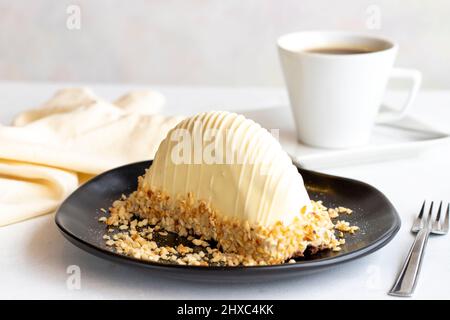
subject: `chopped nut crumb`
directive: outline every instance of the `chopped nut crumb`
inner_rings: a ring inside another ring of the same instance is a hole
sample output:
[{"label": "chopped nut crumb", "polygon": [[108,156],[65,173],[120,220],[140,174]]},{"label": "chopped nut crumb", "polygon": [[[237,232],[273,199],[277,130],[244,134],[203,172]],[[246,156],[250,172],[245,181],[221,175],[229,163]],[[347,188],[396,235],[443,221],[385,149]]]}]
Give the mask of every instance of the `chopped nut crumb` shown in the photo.
[{"label": "chopped nut crumb", "polygon": [[[107,232],[111,233],[118,229],[122,232],[110,235],[103,235],[106,245],[114,248],[117,253],[122,254],[147,261],[199,266],[220,265],[231,266],[244,265],[249,266],[274,264],[263,260],[256,260],[250,256],[245,256],[234,253],[225,253],[217,248],[212,248],[207,238],[197,238],[185,227],[179,229],[178,235],[184,236],[194,245],[203,247],[203,250],[197,251],[187,245],[179,244],[175,247],[167,246],[160,246],[153,240],[153,232],[157,232],[161,236],[167,236],[172,229],[167,230],[159,225],[160,221],[154,217],[141,219],[132,214],[134,210],[126,207],[127,196],[123,196],[113,203],[114,213],[109,218],[105,217],[98,218],[99,222],[104,222],[108,225]],[[342,219],[331,225],[331,229],[337,230],[339,239],[334,237],[333,233],[328,235],[333,242],[330,249],[334,251],[341,251],[340,245],[346,244],[343,232],[354,233],[358,229]],[[352,210],[343,207],[331,208],[326,208],[321,201],[314,202],[316,209],[311,212],[311,219],[317,219],[322,215],[326,215],[330,218],[336,218],[341,213],[351,214]],[[305,235],[305,239],[316,239],[318,235],[313,228]],[[247,224],[241,228],[251,235],[255,227]],[[274,250],[280,250],[280,244],[273,242]],[[166,217],[166,224],[174,223],[173,219]],[[285,263],[296,263],[296,259],[290,259]],[[244,242],[252,238],[244,238]]]},{"label": "chopped nut crumb", "polygon": [[337,212],[335,209],[330,208],[329,210],[328,208],[328,213],[330,217],[331,218],[335,218],[339,216],[338,210]]},{"label": "chopped nut crumb", "polygon": [[335,229],[343,232],[347,232],[352,234],[356,231],[359,230],[359,227],[355,226],[350,226],[349,222],[348,222],[341,220],[339,221],[337,221],[335,225]]},{"label": "chopped nut crumb", "polygon": [[193,239],[192,242],[194,245],[199,246],[208,247],[209,245],[209,243],[200,239]]}]

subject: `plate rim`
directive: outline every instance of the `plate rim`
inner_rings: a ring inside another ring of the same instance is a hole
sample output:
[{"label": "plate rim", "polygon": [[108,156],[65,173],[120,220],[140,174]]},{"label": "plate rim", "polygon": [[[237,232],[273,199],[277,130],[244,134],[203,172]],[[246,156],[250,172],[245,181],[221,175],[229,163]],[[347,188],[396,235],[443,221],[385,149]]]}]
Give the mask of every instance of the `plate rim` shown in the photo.
[{"label": "plate rim", "polygon": [[350,182],[357,182],[371,188],[384,198],[393,213],[394,218],[394,222],[387,231],[369,245],[337,256],[324,258],[319,260],[300,261],[292,264],[287,263],[274,265],[254,266],[201,266],[170,264],[147,261],[124,255],[102,248],[82,239],[75,235],[65,228],[60,220],[62,215],[61,211],[66,204],[77,193],[81,191],[87,185],[93,183],[114,171],[122,170],[127,167],[138,166],[150,167],[153,160],[144,160],[123,165],[104,172],[94,177],[80,186],[75,190],[61,203],[56,212],[54,219],[56,225],[65,238],[79,248],[93,255],[97,253],[103,258],[111,258],[117,261],[148,268],[166,271],[180,270],[197,271],[225,271],[223,272],[250,270],[266,271],[295,270],[299,271],[327,267],[346,262],[363,257],[380,249],[389,243],[397,234],[401,226],[401,219],[396,209],[385,195],[376,188],[369,184],[359,180],[327,174],[303,168],[294,163],[299,171],[304,171],[327,178],[338,178]]}]

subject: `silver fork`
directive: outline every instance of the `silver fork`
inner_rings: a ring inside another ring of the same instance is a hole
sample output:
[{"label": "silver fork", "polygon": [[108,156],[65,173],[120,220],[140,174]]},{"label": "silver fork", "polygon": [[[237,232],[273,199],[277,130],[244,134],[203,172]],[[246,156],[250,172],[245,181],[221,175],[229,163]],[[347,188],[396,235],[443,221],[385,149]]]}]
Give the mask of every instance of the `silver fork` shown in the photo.
[{"label": "silver fork", "polygon": [[433,221],[432,217],[433,213],[433,202],[431,202],[428,215],[424,215],[426,201],[424,201],[418,217],[415,220],[411,232],[417,233],[415,240],[410,250],[402,268],[393,286],[388,294],[390,295],[402,297],[408,297],[412,296],[416,286],[426,246],[430,233],[438,235],[443,235],[448,233],[449,227],[449,220],[450,202],[447,207],[444,221],[441,221],[442,201],[440,203],[435,221]]}]

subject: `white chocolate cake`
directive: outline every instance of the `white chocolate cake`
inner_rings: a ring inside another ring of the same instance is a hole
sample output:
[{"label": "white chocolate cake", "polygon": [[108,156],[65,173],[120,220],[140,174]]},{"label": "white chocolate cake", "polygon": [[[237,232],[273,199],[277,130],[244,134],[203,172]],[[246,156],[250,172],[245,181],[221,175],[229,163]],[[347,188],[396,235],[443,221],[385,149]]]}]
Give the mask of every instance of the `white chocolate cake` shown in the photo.
[{"label": "white chocolate cake", "polygon": [[238,114],[225,112],[207,112],[185,119],[172,129],[161,143],[151,166],[139,180],[138,189],[117,205],[113,205],[108,223],[113,224],[126,215],[133,214],[146,219],[152,224],[183,236],[194,235],[206,240],[216,240],[222,252],[242,255],[242,264],[278,264],[303,254],[308,247],[318,250],[336,248],[340,242],[334,237],[333,225],[327,212],[309,199],[301,176],[289,157],[275,138],[258,124]]}]

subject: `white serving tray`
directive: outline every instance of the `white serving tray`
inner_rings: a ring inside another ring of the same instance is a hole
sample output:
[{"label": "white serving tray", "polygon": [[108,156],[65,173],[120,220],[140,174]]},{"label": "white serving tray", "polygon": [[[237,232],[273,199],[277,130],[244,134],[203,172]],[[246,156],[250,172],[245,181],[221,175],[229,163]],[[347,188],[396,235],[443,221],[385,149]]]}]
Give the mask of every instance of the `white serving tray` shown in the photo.
[{"label": "white serving tray", "polygon": [[267,129],[279,129],[279,138],[282,145],[295,162],[306,168],[311,169],[331,168],[349,165],[383,161],[400,158],[417,156],[429,148],[437,145],[446,144],[450,147],[450,133],[439,130],[411,115],[388,125],[375,125],[370,143],[363,147],[348,149],[322,149],[309,146],[299,143],[296,138],[293,120],[288,106],[241,112],[246,116],[258,122]]}]

